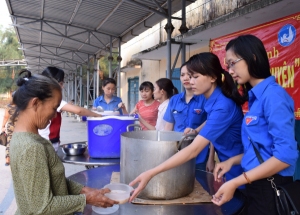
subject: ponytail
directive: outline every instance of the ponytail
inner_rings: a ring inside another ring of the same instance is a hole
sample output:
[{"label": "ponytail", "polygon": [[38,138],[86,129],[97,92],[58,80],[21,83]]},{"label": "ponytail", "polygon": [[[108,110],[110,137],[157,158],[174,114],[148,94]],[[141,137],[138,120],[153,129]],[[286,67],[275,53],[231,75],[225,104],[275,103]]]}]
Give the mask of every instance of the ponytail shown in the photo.
[{"label": "ponytail", "polygon": [[238,86],[234,81],[232,77],[228,72],[223,69],[222,68],[222,73],[224,76],[224,80],[221,85],[221,87],[223,94],[227,97],[232,99],[236,104],[241,105],[245,103],[248,99],[248,95],[247,91],[245,87],[246,87],[245,85],[241,85],[242,89],[242,96],[241,94],[238,90]]},{"label": "ponytail", "polygon": [[173,91],[173,95],[171,96],[178,94],[179,93],[177,88],[174,86]]},{"label": "ponytail", "polygon": [[171,80],[167,78],[162,78],[158,80],[157,79],[156,83],[160,90],[162,89],[166,92],[167,96],[168,99],[172,97],[173,95],[178,94],[178,90],[177,89],[173,84]]}]

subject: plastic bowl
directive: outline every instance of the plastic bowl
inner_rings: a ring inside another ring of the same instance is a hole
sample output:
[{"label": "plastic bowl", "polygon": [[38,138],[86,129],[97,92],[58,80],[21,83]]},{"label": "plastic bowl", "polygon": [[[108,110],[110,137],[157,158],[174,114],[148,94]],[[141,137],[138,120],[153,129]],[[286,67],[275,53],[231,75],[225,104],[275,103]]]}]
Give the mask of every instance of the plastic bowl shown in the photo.
[{"label": "plastic bowl", "polygon": [[62,148],[62,152],[63,150],[64,154],[73,156],[80,155],[81,155],[86,151],[87,145],[83,143],[72,143],[70,144],[66,144],[61,146]]},{"label": "plastic bowl", "polygon": [[101,115],[106,116],[119,116],[120,114],[121,113],[117,110],[115,111],[108,111],[100,112]]},{"label": "plastic bowl", "polygon": [[120,114],[120,112],[118,110],[114,111],[104,111],[100,112],[96,110],[92,110],[92,112],[99,114],[103,116],[119,116]]},{"label": "plastic bowl", "polygon": [[123,204],[129,201],[130,194],[134,189],[130,186],[126,184],[118,183],[112,183],[104,186],[104,188],[107,188],[111,190],[111,192],[110,193],[106,193],[105,196],[111,199],[119,202],[119,204]]},{"label": "plastic bowl", "polygon": [[111,207],[107,207],[107,208],[92,206],[92,209],[95,213],[100,214],[110,214],[114,213],[119,209],[119,205],[114,205]]}]

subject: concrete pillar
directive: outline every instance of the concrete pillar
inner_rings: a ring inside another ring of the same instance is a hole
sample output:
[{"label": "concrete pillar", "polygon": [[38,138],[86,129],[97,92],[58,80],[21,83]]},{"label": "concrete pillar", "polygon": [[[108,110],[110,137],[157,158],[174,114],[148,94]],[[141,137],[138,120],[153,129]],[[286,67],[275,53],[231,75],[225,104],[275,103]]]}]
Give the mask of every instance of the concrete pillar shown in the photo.
[{"label": "concrete pillar", "polygon": [[117,96],[119,97],[121,96],[120,92],[121,86],[121,63],[122,59],[121,54],[121,38],[119,38],[119,56],[117,57],[118,65],[118,71],[117,86],[118,87]]},{"label": "concrete pillar", "polygon": [[167,33],[167,72],[166,77],[170,79],[171,77],[171,43],[172,45],[171,36],[172,32],[174,29],[174,28],[171,21],[172,9],[172,4],[171,0],[168,0],[168,21],[165,27],[165,29]]},{"label": "concrete pillar", "polygon": [[100,74],[98,73],[99,67],[99,59],[97,59],[97,77],[96,75],[97,79],[96,77],[97,82],[96,87],[96,97],[97,97],[101,96],[99,94],[100,81],[99,78]]},{"label": "concrete pillar", "polygon": [[112,52],[112,36],[110,36],[110,56],[108,57],[109,67],[109,78],[112,78],[112,63],[113,59]]},{"label": "concrete pillar", "polygon": [[93,81],[93,100],[97,99],[96,98],[96,93],[97,95],[96,91],[97,83],[96,84],[97,80],[97,72],[98,68],[97,67],[97,60],[95,54],[94,57],[94,66]]},{"label": "concrete pillar", "polygon": [[79,96],[80,100],[80,105],[82,108],[82,95],[83,97],[82,90],[82,82],[83,84],[82,79],[82,64],[80,67],[80,79],[79,84],[80,92]]},{"label": "concrete pillar", "polygon": [[86,82],[87,80],[86,85],[87,85],[86,88],[86,94],[87,98],[86,99],[86,104],[88,108],[89,104],[89,98],[90,84],[89,80],[90,78],[89,63],[89,59],[87,63],[86,80],[87,78]]},{"label": "concrete pillar", "polygon": [[78,103],[77,104],[78,100],[77,102],[78,95],[77,82],[78,79],[77,75],[77,71],[76,71],[74,79],[74,86],[75,90],[74,88],[75,94],[75,98],[74,98],[76,106]]}]

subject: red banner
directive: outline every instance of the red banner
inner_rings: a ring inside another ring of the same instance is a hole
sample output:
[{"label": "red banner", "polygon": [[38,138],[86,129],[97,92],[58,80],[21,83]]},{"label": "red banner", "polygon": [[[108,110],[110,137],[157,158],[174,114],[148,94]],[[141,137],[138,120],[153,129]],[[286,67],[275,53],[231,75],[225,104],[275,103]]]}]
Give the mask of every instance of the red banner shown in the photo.
[{"label": "red banner", "polygon": [[292,97],[294,99],[295,107],[295,115],[296,119],[300,119],[300,47],[300,35],[296,35],[300,32],[300,13],[292,15],[270,22],[251,28],[234,33],[226,36],[211,40],[210,45],[211,52],[212,52],[218,56],[224,69],[226,68],[225,61],[225,48],[227,43],[232,39],[240,35],[249,34],[255,35],[262,40],[267,51],[271,68],[271,73],[276,79],[277,83],[281,85]]}]

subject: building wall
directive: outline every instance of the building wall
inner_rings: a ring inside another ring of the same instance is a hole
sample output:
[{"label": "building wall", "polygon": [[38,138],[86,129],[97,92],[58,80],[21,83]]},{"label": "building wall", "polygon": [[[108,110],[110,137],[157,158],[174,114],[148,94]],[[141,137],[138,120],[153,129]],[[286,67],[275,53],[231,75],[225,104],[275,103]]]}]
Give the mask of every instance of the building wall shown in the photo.
[{"label": "building wall", "polygon": [[122,44],[121,51],[122,59],[121,63],[121,67],[122,67],[126,66],[129,61],[131,60],[132,56],[133,55],[144,50],[145,50],[158,44],[161,42],[160,35],[160,24],[158,24],[134,38],[123,45]]},{"label": "building wall", "polygon": [[[242,7],[258,0],[197,0],[196,2],[186,7],[186,19],[188,28],[192,29],[216,18],[229,13]],[[164,28],[168,20],[163,20],[163,21],[131,40],[122,45],[122,58],[121,67],[124,67],[131,60],[133,55],[154,47],[161,43],[166,41],[167,37],[167,34]],[[121,74],[121,96],[126,105],[128,102],[128,79],[138,76],[140,85],[144,81],[150,81],[153,83],[160,78],[166,77],[166,70],[167,66],[166,57],[158,61],[152,60],[142,60],[142,68],[139,70],[134,69]],[[197,53],[209,51],[209,42],[204,46],[190,49],[187,45],[186,52],[186,59]],[[175,28],[171,36],[174,37],[180,35],[179,29],[181,25],[181,20],[172,20],[172,23]],[[180,55],[175,68],[179,68],[181,65]],[[172,15],[176,17],[181,17],[181,11],[180,11]],[[176,56],[172,56],[172,66]]]}]

